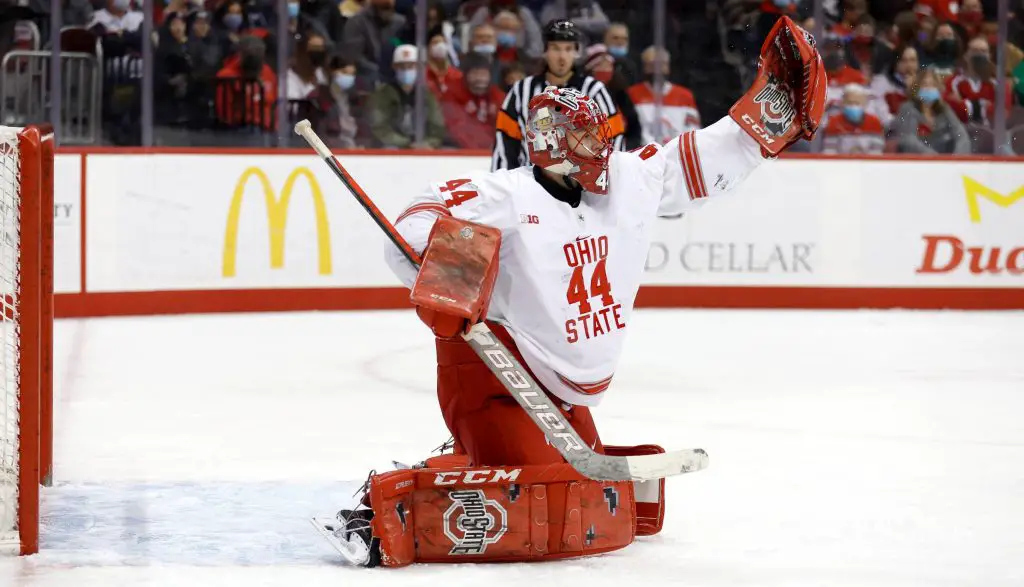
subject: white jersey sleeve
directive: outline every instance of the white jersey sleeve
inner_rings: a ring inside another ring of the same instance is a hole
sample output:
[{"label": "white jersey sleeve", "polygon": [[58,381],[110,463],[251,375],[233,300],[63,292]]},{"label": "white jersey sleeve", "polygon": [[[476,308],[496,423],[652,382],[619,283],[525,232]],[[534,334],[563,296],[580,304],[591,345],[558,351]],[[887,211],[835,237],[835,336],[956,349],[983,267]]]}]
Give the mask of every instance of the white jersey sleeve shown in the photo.
[{"label": "white jersey sleeve", "polygon": [[659,150],[659,157],[652,157],[649,164],[663,165],[663,190],[658,212],[658,216],[678,216],[706,201],[710,197],[724,194],[737,185],[764,160],[761,154],[759,144],[729,117],[724,117],[716,123],[706,128],[681,134]]},{"label": "white jersey sleeve", "polygon": [[[441,215],[447,215],[504,230],[508,227],[511,208],[507,196],[513,193],[518,174],[514,171],[471,173],[459,178],[432,184],[411,202],[394,222],[397,231],[417,253],[422,255],[435,221]],[[419,270],[407,260],[397,247],[388,246],[385,260],[406,287],[411,287]]]}]

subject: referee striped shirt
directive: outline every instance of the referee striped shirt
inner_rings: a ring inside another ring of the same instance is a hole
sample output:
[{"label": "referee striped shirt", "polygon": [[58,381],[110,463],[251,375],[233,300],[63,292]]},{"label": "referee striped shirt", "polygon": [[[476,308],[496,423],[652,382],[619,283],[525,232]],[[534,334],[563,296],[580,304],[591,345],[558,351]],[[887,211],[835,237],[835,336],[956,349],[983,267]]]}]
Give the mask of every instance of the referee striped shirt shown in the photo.
[{"label": "referee striped shirt", "polygon": [[[497,115],[495,146],[492,155],[492,170],[517,168],[529,164],[529,153],[525,138],[529,111],[528,104],[531,99],[542,92],[548,84],[543,74],[536,76],[529,76],[514,84],[506,96],[501,109]],[[589,75],[584,75],[574,72],[565,86],[577,89],[591,97],[608,117],[615,150],[622,150],[624,143],[625,121],[612,99],[605,85],[600,81]]]}]

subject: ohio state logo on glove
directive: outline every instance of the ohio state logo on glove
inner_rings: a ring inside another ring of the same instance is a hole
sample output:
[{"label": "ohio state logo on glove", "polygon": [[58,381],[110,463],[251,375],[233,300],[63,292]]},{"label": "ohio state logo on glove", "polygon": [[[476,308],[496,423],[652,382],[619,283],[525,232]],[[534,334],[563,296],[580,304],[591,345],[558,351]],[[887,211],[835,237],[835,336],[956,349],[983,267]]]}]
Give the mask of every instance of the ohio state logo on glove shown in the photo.
[{"label": "ohio state logo on glove", "polygon": [[729,114],[743,129],[761,145],[763,156],[775,157],[798,139],[811,139],[819,126],[824,112],[827,81],[824,66],[811,35],[783,15],[775,24],[762,46],[758,77],[744,96],[733,105]]}]

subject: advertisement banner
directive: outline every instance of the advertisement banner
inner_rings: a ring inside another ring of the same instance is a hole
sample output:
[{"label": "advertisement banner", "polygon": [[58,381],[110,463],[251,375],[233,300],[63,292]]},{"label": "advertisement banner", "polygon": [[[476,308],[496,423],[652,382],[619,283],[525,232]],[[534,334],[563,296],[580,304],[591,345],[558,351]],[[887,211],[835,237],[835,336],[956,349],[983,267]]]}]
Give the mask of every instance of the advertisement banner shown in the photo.
[{"label": "advertisement banner", "polygon": [[[710,202],[678,219],[658,219],[647,260],[645,283],[658,286],[885,288],[923,287],[962,288],[1024,287],[1024,163],[795,159],[765,163],[730,195]],[[87,156],[87,290],[93,292],[275,288],[389,287],[399,285],[382,260],[386,238],[325,165],[311,155],[100,155]],[[431,182],[447,180],[490,165],[486,157],[345,155],[343,162],[391,220]],[[69,225],[58,248],[58,275],[64,287],[73,288],[78,269],[75,229]],[[61,170],[57,201],[69,204],[72,218],[78,190],[71,158]]]},{"label": "advertisement banner", "polygon": [[[171,155],[133,156],[89,155],[88,187],[89,191],[87,277],[89,291],[122,291],[286,287],[365,287],[399,285],[382,260],[386,238],[346,189],[315,156]],[[353,156],[344,160],[351,172],[389,217],[395,218],[409,200],[424,189],[428,182],[462,172],[482,158],[369,157]]]},{"label": "advertisement banner", "polygon": [[81,156],[57,154],[54,158],[54,293],[78,293],[81,289],[81,195],[82,191]]},{"label": "advertisement banner", "polygon": [[939,287],[1024,287],[1024,166],[1019,164],[951,162],[947,164],[874,164],[870,190],[863,195],[864,208],[862,239],[866,260],[862,282],[868,285]]}]

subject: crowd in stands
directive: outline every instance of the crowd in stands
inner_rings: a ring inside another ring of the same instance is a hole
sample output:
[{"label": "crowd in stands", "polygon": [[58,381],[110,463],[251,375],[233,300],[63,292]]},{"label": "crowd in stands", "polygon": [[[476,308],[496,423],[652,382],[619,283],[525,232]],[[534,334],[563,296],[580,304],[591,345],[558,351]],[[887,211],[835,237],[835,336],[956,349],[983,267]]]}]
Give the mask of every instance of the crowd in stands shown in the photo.
[{"label": "crowd in stands", "polygon": [[[287,0],[288,63],[277,63],[278,17],[276,0],[158,0],[153,11],[154,122],[158,128],[202,132],[275,134],[278,102],[284,99],[289,119],[310,118],[330,145],[342,148],[432,149],[447,148],[489,149],[495,144],[495,126],[505,95],[516,81],[544,70],[544,26],[556,18],[570,18],[584,37],[576,69],[602,81],[626,121],[624,148],[665,141],[679,133],[718,120],[752,80],[762,40],[778,17],[788,15],[810,31],[815,29],[813,0],[691,0],[666,2],[664,49],[653,46],[654,15],[646,0],[428,0],[423,52],[417,49],[416,0]],[[996,117],[996,47],[1003,42],[1007,50],[1005,97],[1008,136],[1020,153],[1024,144],[1024,0],[1010,0],[1009,37],[998,39],[997,0],[823,0],[824,17],[818,42],[829,77],[828,107],[819,145],[799,144],[793,148],[838,153],[998,153],[993,141]],[[138,127],[143,15],[138,0],[63,0],[64,25],[92,34],[105,61],[103,107],[106,142],[127,144],[139,138],[123,129]],[[0,53],[26,46],[21,23],[3,16],[7,0],[0,0]],[[423,86],[422,120],[417,120],[416,95]],[[286,76],[287,93],[278,96],[278,78]],[[654,88],[655,73],[664,74],[664,86]],[[425,61],[425,79],[419,79],[417,61]],[[654,107],[660,96],[661,118]]]}]

